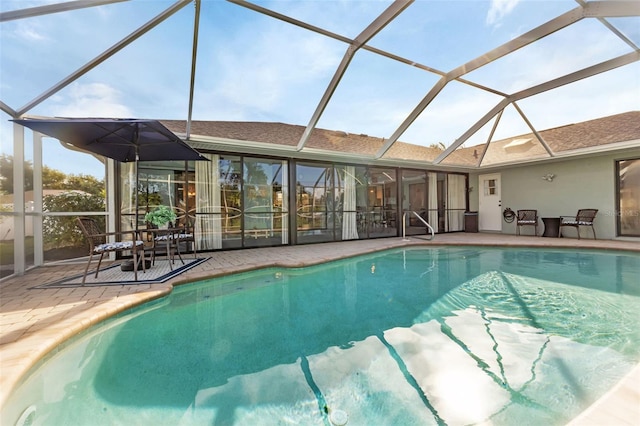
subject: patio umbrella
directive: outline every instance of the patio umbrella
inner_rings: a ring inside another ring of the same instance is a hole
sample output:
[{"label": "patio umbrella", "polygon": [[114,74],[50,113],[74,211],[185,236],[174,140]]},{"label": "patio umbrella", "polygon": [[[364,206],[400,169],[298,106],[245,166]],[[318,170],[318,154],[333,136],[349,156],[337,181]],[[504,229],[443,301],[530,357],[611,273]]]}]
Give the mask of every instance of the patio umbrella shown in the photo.
[{"label": "patio umbrella", "polygon": [[89,118],[56,118],[42,119],[31,118],[10,120],[14,122],[83,150],[98,154],[122,162],[135,162],[136,177],[135,182],[135,228],[138,229],[138,161],[187,160],[208,160],[158,121],[145,119]]}]

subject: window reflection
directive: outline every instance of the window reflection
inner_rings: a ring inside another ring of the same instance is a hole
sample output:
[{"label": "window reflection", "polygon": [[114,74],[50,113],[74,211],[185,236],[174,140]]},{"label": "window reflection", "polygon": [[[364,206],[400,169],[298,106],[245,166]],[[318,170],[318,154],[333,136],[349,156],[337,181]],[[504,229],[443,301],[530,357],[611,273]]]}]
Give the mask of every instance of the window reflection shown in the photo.
[{"label": "window reflection", "polygon": [[328,164],[311,164],[299,163],[296,168],[296,218],[298,242],[311,242],[334,241],[334,208],[333,167]]},{"label": "window reflection", "polygon": [[634,159],[618,162],[619,207],[617,213],[619,234],[623,236],[640,236],[640,159]]},{"label": "window reflection", "polygon": [[243,197],[244,209],[244,234],[246,247],[269,246],[288,243],[288,197],[287,184],[288,170],[286,161],[254,158],[245,158],[243,165],[244,192]]}]

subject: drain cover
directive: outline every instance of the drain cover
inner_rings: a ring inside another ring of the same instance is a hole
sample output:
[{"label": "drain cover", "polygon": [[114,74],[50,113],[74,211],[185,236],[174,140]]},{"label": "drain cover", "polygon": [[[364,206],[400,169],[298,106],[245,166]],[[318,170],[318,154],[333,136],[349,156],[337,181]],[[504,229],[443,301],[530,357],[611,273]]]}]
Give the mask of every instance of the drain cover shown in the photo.
[{"label": "drain cover", "polygon": [[330,420],[333,425],[338,426],[344,426],[348,421],[348,415],[345,411],[339,410],[332,410],[330,414]]}]

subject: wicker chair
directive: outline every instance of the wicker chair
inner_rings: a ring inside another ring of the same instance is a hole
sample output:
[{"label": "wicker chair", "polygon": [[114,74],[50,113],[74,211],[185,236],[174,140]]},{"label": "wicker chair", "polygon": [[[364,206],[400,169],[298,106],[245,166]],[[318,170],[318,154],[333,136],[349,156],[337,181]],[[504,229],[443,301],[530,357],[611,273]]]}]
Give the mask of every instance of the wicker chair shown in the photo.
[{"label": "wicker chair", "polygon": [[[93,256],[99,254],[100,256],[96,270],[95,277],[97,279],[100,268],[101,262],[105,253],[115,252],[132,251],[133,255],[133,261],[134,277],[137,282],[138,260],[139,252],[142,252],[142,259],[144,259],[144,242],[136,237],[138,231],[114,232],[102,232],[95,219],[87,217],[80,217],[77,219],[79,227],[83,233],[89,245],[89,257],[82,281],[84,285]],[[143,272],[145,271],[145,262],[139,262],[142,264]],[[109,237],[115,237],[116,241],[109,241]]]},{"label": "wicker chair", "polygon": [[591,227],[594,237],[594,241],[596,238],[596,234],[593,225],[598,209],[580,209],[576,215],[577,216],[561,216],[560,228],[559,237],[562,237],[562,227],[572,227],[576,228],[578,239],[580,239],[580,226],[587,226]]},{"label": "wicker chair", "polygon": [[182,264],[184,265],[184,261],[182,257],[180,247],[182,243],[192,244],[192,248],[195,260],[197,254],[195,240],[195,233],[194,224],[189,221],[183,226],[181,226],[164,231],[160,230],[156,231],[153,240],[152,264],[155,264],[155,256],[156,252],[164,250],[170,261],[169,264],[171,270],[173,269],[172,265],[174,260],[173,256],[174,249]]},{"label": "wicker chair", "polygon": [[516,231],[517,235],[520,235],[520,226],[534,226],[535,230],[535,236],[539,235],[538,234],[538,219],[537,210],[518,210],[516,216],[517,220],[516,225]]}]

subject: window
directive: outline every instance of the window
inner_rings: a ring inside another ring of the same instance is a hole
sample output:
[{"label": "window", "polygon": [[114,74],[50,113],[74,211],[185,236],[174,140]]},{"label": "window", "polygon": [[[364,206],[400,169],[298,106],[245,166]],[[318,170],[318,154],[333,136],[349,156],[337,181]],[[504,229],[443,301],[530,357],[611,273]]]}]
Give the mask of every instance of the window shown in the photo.
[{"label": "window", "polygon": [[495,179],[489,179],[485,181],[485,186],[484,191],[485,195],[496,195],[497,191],[496,192],[497,187]]}]

